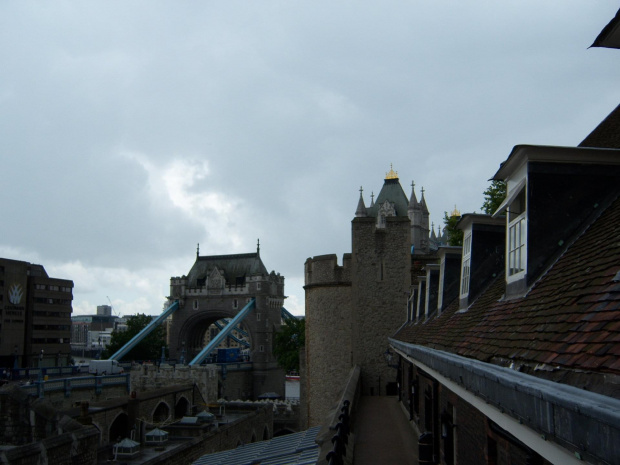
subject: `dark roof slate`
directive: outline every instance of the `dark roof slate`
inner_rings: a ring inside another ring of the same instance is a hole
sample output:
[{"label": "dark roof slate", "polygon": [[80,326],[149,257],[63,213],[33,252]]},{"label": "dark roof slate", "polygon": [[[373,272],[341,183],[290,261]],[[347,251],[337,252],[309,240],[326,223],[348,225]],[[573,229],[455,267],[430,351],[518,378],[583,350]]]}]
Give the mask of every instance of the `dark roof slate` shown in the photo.
[{"label": "dark roof slate", "polygon": [[434,316],[425,322],[413,322],[401,328],[394,338],[404,342],[426,346],[480,360],[503,365],[526,366],[528,370],[587,370],[591,372],[620,374],[620,283],[616,277],[620,269],[620,198],[617,198],[601,215],[565,252],[539,280],[525,297],[506,301],[501,300],[504,292],[504,274],[498,277],[465,312],[458,312],[458,302],[454,302],[439,316]]},{"label": "dark roof slate", "polygon": [[367,215],[370,217],[377,217],[380,206],[387,200],[394,203],[395,210],[397,216],[408,216],[409,200],[403,190],[397,177],[392,179],[385,179],[381,190],[373,206],[366,208]]},{"label": "dark roof slate", "polygon": [[599,34],[591,46],[591,47],[595,47],[620,48],[620,8],[615,16],[603,29]]},{"label": "dark roof slate", "polygon": [[579,147],[617,148],[620,148],[620,131],[617,129],[620,128],[620,104],[579,144]]},{"label": "dark roof slate", "polygon": [[197,281],[206,277],[216,266],[218,270],[223,271],[227,283],[235,284],[236,277],[238,278],[255,275],[261,275],[266,276],[268,273],[258,253],[250,253],[246,254],[219,255],[211,256],[198,256],[188,275],[188,281],[190,286],[195,286]]}]

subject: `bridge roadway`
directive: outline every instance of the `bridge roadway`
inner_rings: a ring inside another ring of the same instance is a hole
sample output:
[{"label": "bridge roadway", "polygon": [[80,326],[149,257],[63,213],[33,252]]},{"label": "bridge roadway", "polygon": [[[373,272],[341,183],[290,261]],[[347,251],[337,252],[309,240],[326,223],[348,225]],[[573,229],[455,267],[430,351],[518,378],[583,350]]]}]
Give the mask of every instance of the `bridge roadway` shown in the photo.
[{"label": "bridge roadway", "polygon": [[354,454],[353,459],[354,465],[418,465],[418,445],[414,431],[401,407],[396,397],[378,396],[361,396],[360,404],[357,411]]}]

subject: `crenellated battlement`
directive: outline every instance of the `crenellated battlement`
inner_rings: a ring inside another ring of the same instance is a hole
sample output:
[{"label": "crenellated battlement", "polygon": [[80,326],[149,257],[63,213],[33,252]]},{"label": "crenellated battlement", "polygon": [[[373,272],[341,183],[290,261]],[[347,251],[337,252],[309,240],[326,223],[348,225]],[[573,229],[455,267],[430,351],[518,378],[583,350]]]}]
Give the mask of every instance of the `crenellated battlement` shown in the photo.
[{"label": "crenellated battlement", "polygon": [[343,256],[342,266],[338,265],[337,254],[332,254],[324,255],[308,258],[305,263],[305,287],[314,286],[347,285],[351,285],[351,253],[345,253]]}]

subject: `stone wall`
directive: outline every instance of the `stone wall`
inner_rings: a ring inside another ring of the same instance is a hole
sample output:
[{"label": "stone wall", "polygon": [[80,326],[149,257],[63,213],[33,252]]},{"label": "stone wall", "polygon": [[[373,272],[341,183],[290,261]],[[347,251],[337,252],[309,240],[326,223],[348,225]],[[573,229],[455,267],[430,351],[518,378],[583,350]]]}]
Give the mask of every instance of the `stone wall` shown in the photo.
[{"label": "stone wall", "polygon": [[247,404],[227,403],[227,412],[238,410],[248,410],[248,415],[233,422],[219,427],[217,431],[212,432],[205,436],[192,439],[182,446],[169,451],[164,451],[156,457],[143,463],[143,465],[155,465],[159,464],[174,465],[185,465],[194,461],[203,455],[235,448],[240,445],[273,438],[273,409],[271,404]]},{"label": "stone wall", "polygon": [[306,372],[301,375],[307,397],[306,414],[308,427],[322,424],[331,407],[337,400],[337,395],[346,378],[351,365],[351,333],[352,311],[351,303],[350,254],[346,254],[343,259],[343,266],[338,266],[336,255],[326,255],[307,259],[305,266],[305,289],[306,323],[305,360]]},{"label": "stone wall", "polygon": [[99,437],[99,433],[95,427],[82,425],[68,417],[61,414],[45,399],[37,399],[29,396],[16,386],[9,386],[0,390],[0,444],[11,447],[0,448],[0,463],[6,463],[22,465],[39,465],[48,463],[57,465],[89,464],[95,464]]},{"label": "stone wall", "polygon": [[387,365],[383,355],[388,346],[387,338],[392,335],[407,319],[406,311],[411,282],[410,223],[407,217],[386,217],[386,228],[377,228],[375,218],[355,218],[352,223],[352,342],[353,364],[361,366],[362,375],[362,395],[386,395],[386,383],[395,382],[395,371]]},{"label": "stone wall", "polygon": [[130,372],[131,376],[131,385],[133,391],[147,391],[188,382],[196,385],[206,402],[211,402],[217,400],[218,396],[218,378],[217,367],[213,365],[199,366],[195,367],[183,366],[178,365],[174,366],[164,364],[160,366],[152,365],[137,365],[133,367]]}]

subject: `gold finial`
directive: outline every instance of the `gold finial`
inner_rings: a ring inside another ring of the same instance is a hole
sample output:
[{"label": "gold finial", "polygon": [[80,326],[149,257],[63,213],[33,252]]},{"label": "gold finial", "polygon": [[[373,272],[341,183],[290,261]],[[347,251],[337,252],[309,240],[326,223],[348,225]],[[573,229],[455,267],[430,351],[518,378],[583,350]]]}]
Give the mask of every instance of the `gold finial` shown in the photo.
[{"label": "gold finial", "polygon": [[457,208],[455,204],[455,207],[453,211],[452,211],[450,216],[453,217],[460,217],[461,215],[460,211]]},{"label": "gold finial", "polygon": [[386,175],[385,179],[398,179],[398,173],[393,170],[392,165],[391,163],[390,166],[390,170]]}]

